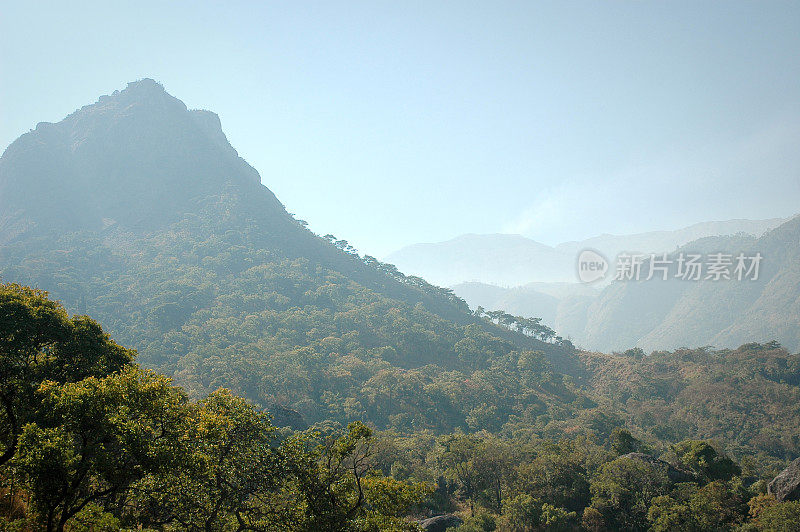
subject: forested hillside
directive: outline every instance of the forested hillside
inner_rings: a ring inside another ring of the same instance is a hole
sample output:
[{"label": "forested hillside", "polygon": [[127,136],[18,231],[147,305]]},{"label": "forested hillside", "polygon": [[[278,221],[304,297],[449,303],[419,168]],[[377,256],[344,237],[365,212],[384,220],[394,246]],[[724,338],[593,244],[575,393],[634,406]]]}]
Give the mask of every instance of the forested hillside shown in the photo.
[{"label": "forested hillside", "polygon": [[661,351],[645,357],[640,349],[631,349],[622,354],[581,353],[591,375],[588,386],[593,396],[616,411],[623,412],[629,426],[667,441],[692,437],[710,439],[725,443],[727,449],[734,452],[790,459],[800,455],[800,411],[800,355],[789,353],[774,341],[766,344],[746,344],[734,350],[705,348],[693,350]]},{"label": "forested hillside", "polygon": [[559,372],[581,375],[581,366],[571,347],[550,336],[542,340],[499,326],[472,314],[464,302],[451,293],[367,256],[359,256],[345,240],[314,235],[289,214],[227,142],[214,113],[191,111],[152,80],[143,80],[77,111],[58,124],[42,124],[10,145],[0,161],[0,243],[0,278],[47,289],[73,311],[91,313],[121,341],[138,349],[141,363],[174,377],[197,397],[224,385],[264,406],[282,405],[298,411],[309,423],[326,419],[350,420],[367,415],[380,427],[450,429],[457,427],[495,425],[531,407],[515,397],[496,405],[497,416],[487,414],[480,393],[462,397],[465,379],[494,398],[497,379],[523,378],[502,368],[516,365],[522,353],[535,350],[545,358],[533,366],[531,390],[547,409],[564,410],[560,396],[570,393]]},{"label": "forested hillside", "polygon": [[[586,355],[593,372],[591,392],[610,403],[600,409],[587,407],[576,419],[548,432],[521,418],[497,431],[456,431],[439,435],[424,429],[377,432],[358,420],[344,428],[331,420],[305,432],[275,429],[268,414],[221,388],[194,402],[166,378],[135,365],[135,353],[115,343],[91,317],[70,316],[44,293],[15,285],[0,286],[0,529],[24,531],[172,530],[241,531],[385,531],[440,530],[449,525],[463,531],[585,530],[589,531],[748,530],[792,530],[800,516],[800,459],[782,471],[788,457],[797,455],[799,361],[775,345],[748,345],[735,352],[667,352],[645,361],[638,350],[618,355]],[[745,389],[737,392],[747,371],[760,374]],[[682,438],[697,433],[723,438],[726,442]],[[685,397],[702,391],[699,409]]]}]

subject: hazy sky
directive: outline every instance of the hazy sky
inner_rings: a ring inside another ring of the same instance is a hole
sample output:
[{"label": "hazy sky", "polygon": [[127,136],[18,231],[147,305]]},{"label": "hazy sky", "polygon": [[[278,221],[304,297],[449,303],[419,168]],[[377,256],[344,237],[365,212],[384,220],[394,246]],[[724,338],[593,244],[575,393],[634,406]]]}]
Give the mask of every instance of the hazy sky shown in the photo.
[{"label": "hazy sky", "polygon": [[380,256],[409,243],[448,239],[462,233],[517,232],[549,244],[605,232],[622,233],[678,227],[705,220],[786,216],[800,211],[800,2],[753,1],[689,2],[533,2],[293,2],[37,2],[0,0],[0,143],[4,147],[39,121],[57,121],[77,108],[142,77],[153,77],[190,107],[217,111],[229,139],[289,210],[310,222],[312,229],[349,240],[362,251]]}]

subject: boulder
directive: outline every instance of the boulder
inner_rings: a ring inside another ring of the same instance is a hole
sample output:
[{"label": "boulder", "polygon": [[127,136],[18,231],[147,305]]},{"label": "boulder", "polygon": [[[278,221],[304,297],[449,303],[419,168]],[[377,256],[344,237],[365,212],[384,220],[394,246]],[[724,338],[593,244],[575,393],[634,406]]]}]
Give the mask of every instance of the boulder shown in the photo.
[{"label": "boulder", "polygon": [[268,406],[267,410],[272,416],[272,422],[274,426],[281,427],[289,427],[294,430],[304,430],[308,428],[308,425],[300,413],[277,403],[273,403]]},{"label": "boulder", "polygon": [[422,529],[428,532],[444,532],[449,527],[455,527],[460,526],[463,522],[463,520],[454,514],[443,514],[416,522],[422,527]]},{"label": "boulder", "polygon": [[768,486],[768,493],[772,495],[779,501],[793,501],[800,500],[800,457],[794,461],[771,481]]},{"label": "boulder", "polygon": [[655,468],[664,469],[671,483],[690,482],[695,481],[696,477],[691,472],[677,468],[667,462],[643,453],[635,452],[631,452],[620,457],[625,458],[643,463]]}]

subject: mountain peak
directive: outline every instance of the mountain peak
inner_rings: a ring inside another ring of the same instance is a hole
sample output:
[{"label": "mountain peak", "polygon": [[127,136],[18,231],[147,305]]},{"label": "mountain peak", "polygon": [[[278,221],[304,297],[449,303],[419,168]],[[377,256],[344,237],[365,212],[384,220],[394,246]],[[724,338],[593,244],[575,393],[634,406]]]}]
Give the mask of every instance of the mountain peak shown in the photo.
[{"label": "mountain peak", "polygon": [[34,227],[47,230],[76,230],[104,228],[111,219],[122,228],[138,232],[162,227],[195,209],[198,199],[218,194],[229,185],[263,188],[276,210],[283,212],[283,208],[270,192],[263,187],[258,172],[239,156],[222,131],[219,117],[208,110],[190,111],[182,101],[169,94],[160,83],[149,77],[130,83],[123,89],[101,97],[93,104],[84,106],[57,123],[41,123],[11,144],[0,159],[0,243]]},{"label": "mountain peak", "polygon": [[129,82],[125,89],[115,91],[110,95],[101,96],[95,104],[82,107],[78,112],[90,110],[99,111],[120,109],[135,106],[142,108],[151,108],[160,112],[174,112],[179,113],[184,112],[188,109],[182,101],[168,93],[162,84],[150,78],[144,78],[137,81]]},{"label": "mountain peak", "polygon": [[158,82],[151,78],[143,78],[136,81],[129,82],[127,85],[126,90],[133,91],[149,91],[166,92],[162,84]]}]

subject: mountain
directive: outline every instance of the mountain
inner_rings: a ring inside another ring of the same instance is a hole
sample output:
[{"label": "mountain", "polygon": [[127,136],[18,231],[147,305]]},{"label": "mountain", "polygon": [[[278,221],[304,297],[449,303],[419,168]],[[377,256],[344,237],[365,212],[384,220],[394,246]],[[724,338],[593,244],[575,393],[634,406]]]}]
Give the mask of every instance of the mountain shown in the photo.
[{"label": "mountain", "polygon": [[[679,299],[661,324],[642,338],[639,343],[646,348],[662,348],[668,343],[686,345],[700,345],[735,346],[746,342],[775,340],[794,352],[800,351],[800,217],[796,217],[743,248],[746,255],[760,253],[764,258],[758,280],[742,282],[704,282],[692,285]],[[709,306],[709,301],[719,302]]]},{"label": "mountain", "polygon": [[657,231],[626,235],[615,235],[605,234],[580,241],[574,241],[562,243],[556,246],[557,250],[574,255],[585,249],[590,248],[600,250],[606,257],[610,259],[622,252],[657,253],[671,252],[683,245],[703,238],[715,236],[728,236],[742,233],[758,237],[788,220],[787,218],[772,218],[763,220],[754,220],[740,219],[721,221],[700,222],[684,228],[670,231]]},{"label": "mountain", "polygon": [[284,216],[276,197],[260,185],[260,175],[242,159],[228,143],[216,114],[206,111],[188,111],[182,102],[170,96],[154,80],[144,79],[75,112],[57,124],[39,123],[34,131],[19,138],[5,151],[0,171],[0,242],[6,242],[25,232],[99,231],[115,226],[122,230],[138,233],[165,227],[195,209],[197,200],[217,192],[221,184],[228,182],[257,192],[271,214]]},{"label": "mountain", "polygon": [[704,222],[673,231],[657,231],[626,235],[612,235],[606,234],[580,241],[573,241],[549,246],[519,235],[507,234],[467,234],[442,242],[410,245],[388,255],[385,259],[402,270],[425,278],[441,286],[452,286],[468,282],[478,282],[506,287],[515,287],[537,282],[576,282],[575,265],[577,256],[583,249],[595,249],[610,259],[622,251],[648,253],[670,252],[680,246],[703,237],[733,235],[741,232],[758,237],[787,220],[780,218],[763,220],[733,220],[717,222]]},{"label": "mountain", "polygon": [[[455,294],[367,256],[359,256],[343,242],[319,237],[289,215],[258,175],[227,142],[218,117],[209,111],[192,111],[153,80],[144,79],[78,110],[57,124],[41,124],[12,143],[0,159],[0,279],[46,289],[72,312],[92,314],[118,340],[139,350],[139,363],[166,373],[198,397],[223,385],[262,406],[289,408],[303,416],[285,415],[297,426],[306,421],[368,419],[379,427],[448,429],[497,426],[535,405],[554,409],[554,418],[570,415],[563,405],[577,396],[563,372],[581,378],[582,364],[568,344],[545,343],[477,316]],[[526,383],[529,395],[496,394],[499,381]]]},{"label": "mountain", "polygon": [[[731,348],[750,342],[778,341],[793,353],[800,349],[800,217],[796,217],[757,238],[743,234],[703,238],[682,246],[668,258],[676,261],[678,253],[706,255],[721,252],[737,255],[753,256],[758,252],[763,257],[757,280],[684,281],[676,278],[615,282],[594,293],[564,293],[554,301],[544,298],[540,287],[478,289],[459,284],[454,291],[473,305],[504,309],[525,315],[548,316],[556,330],[582,347],[599,351],[622,350],[635,346],[651,351],[710,345]],[[643,272],[650,266],[648,260],[643,266]]]},{"label": "mountain", "polygon": [[[56,124],[38,126],[11,145],[0,159],[0,278],[47,289],[73,312],[89,313],[103,324],[67,313],[39,292],[4,283],[0,288],[4,380],[0,427],[2,477],[15,486],[0,517],[0,529],[22,529],[49,515],[49,528],[237,528],[322,530],[408,528],[407,517],[477,507],[468,528],[496,518],[501,527],[544,522],[552,529],[667,529],[677,521],[702,530],[760,525],[777,504],[767,508],[762,487],[800,453],[800,360],[773,342],[748,342],[737,349],[684,349],[644,356],[640,349],[608,354],[575,351],[566,340],[538,341],[552,336],[541,322],[499,312],[476,314],[455,294],[370,257],[357,255],[345,242],[317,236],[292,217],[226,141],[215,114],[188,110],[153,80],[141,80]],[[757,238],[745,235],[707,237],[684,249],[761,251],[765,259],[761,280],[742,283],[615,282],[601,291],[586,285],[537,283],[522,287],[519,293],[477,283],[462,287],[504,306],[526,303],[508,296],[529,294],[539,305],[556,305],[555,320],[567,317],[600,340],[615,344],[682,335],[693,340],[773,336],[788,344],[797,339],[798,218]],[[168,374],[199,402],[187,402],[183,393],[158,374],[96,362],[112,353],[121,365],[134,357],[106,335],[137,349],[139,363]],[[257,407],[271,410],[273,424],[300,429],[319,422],[313,433],[276,432]],[[761,512],[746,522],[749,507]],[[670,519],[650,522],[658,512]]]},{"label": "mountain", "polygon": [[763,257],[758,280],[685,281],[674,279],[613,283],[588,305],[585,332],[575,335],[577,343],[599,350],[622,349],[635,345],[647,350],[672,349],[682,346],[693,347],[707,345],[734,347],[747,342],[763,342],[776,340],[791,351],[800,350],[800,271],[797,266],[800,256],[800,218],[796,217],[756,239],[742,235],[701,239],[680,248],[684,252],[712,253],[722,251],[750,256],[760,253]]},{"label": "mountain", "polygon": [[[757,238],[742,232],[733,235],[704,237],[679,247],[670,257],[675,260],[679,252],[709,254],[723,251],[735,255],[742,251],[747,257],[759,253],[764,257],[758,281],[685,281],[674,278],[619,282],[597,287],[575,283],[532,283],[523,286],[507,288],[473,282],[454,285],[453,292],[474,307],[481,306],[487,309],[501,309],[516,315],[541,317],[561,334],[583,348],[602,351],[625,350],[634,346],[650,351],[709,345],[732,348],[745,343],[777,340],[792,352],[800,349],[800,219],[795,217]],[[642,272],[647,270],[649,262],[645,262]]]}]

